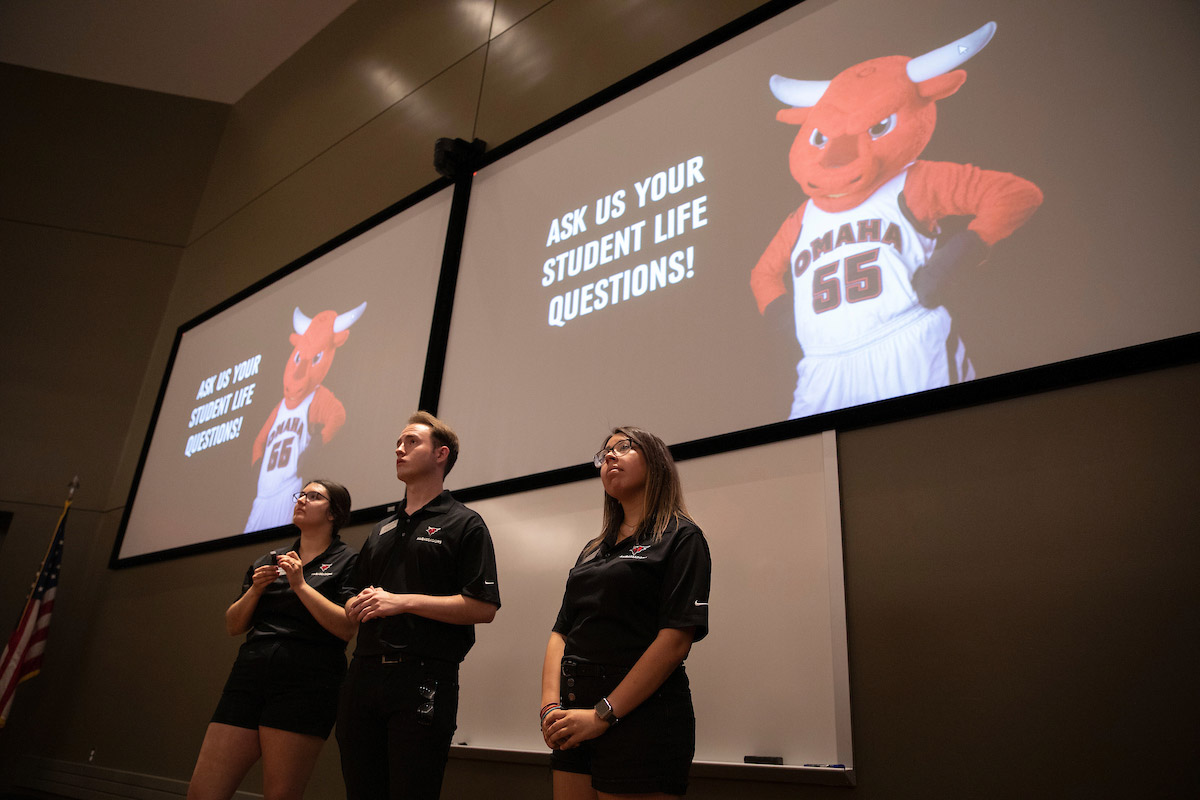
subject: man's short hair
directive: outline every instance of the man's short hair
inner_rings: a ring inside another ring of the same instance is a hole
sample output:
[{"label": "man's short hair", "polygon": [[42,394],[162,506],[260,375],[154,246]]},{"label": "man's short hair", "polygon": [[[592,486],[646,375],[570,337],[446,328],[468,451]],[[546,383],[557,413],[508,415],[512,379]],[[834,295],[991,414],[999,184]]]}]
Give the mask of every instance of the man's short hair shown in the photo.
[{"label": "man's short hair", "polygon": [[446,446],[449,451],[444,470],[443,479],[451,471],[457,459],[459,451],[459,439],[451,427],[433,415],[425,411],[418,411],[409,417],[407,424],[421,424],[430,428],[433,441],[436,447]]}]

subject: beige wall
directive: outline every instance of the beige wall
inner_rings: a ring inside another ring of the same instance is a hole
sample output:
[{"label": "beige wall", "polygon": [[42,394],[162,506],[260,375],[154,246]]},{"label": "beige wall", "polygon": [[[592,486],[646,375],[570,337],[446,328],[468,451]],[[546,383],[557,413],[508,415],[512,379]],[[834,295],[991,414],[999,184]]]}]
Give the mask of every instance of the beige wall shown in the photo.
[{"label": "beige wall", "polygon": [[25,685],[13,721],[0,735],[0,776],[10,760],[30,746],[40,753],[52,751],[89,674],[82,668],[100,599],[107,584],[107,554],[129,481],[115,483],[115,465],[130,438],[139,393],[146,380],[152,344],[162,325],[163,312],[228,108],[0,64],[0,260],[3,288],[0,335],[5,343],[4,377],[0,384],[0,416],[8,422],[0,450],[0,508],[13,513],[13,523],[0,551],[0,625],[9,636],[74,474],[81,480],[64,559],[66,581],[55,617],[53,648],[42,678]]},{"label": "beige wall", "polygon": [[[15,617],[72,473],[83,481],[69,531],[67,559],[45,672],[22,689],[11,724],[0,735],[0,776],[11,775],[24,754],[96,764],[185,780],[237,643],[224,635],[221,615],[255,546],[114,572],[105,567],[177,326],[434,179],[432,148],[436,137],[478,137],[496,145],[758,5],[750,0],[360,1],[232,108],[0,66],[0,99],[16,113],[0,122],[0,248],[5,286],[3,329],[10,347],[0,409],[11,423],[2,450],[0,507],[16,515],[0,555],[8,579],[0,583],[0,625]],[[1195,729],[1179,709],[1195,702],[1197,563],[1198,428],[1192,420],[1200,369],[1192,365],[850,432],[840,436],[851,679],[861,797],[1069,795],[1071,787],[1172,786],[1197,776],[1184,746]],[[454,762],[448,771],[446,796],[548,796],[547,777],[539,768]],[[690,797],[822,797],[846,790],[699,781]],[[309,796],[341,797],[334,745],[323,752]]]}]

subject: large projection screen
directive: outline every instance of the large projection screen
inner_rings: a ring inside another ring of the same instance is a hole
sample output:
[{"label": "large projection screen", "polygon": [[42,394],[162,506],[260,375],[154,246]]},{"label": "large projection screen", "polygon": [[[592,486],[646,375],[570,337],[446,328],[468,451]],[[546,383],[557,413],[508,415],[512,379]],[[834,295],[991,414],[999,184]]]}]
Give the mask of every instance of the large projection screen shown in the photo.
[{"label": "large projection screen", "polygon": [[[839,764],[853,770],[839,499],[835,435],[831,432],[680,462],[679,469],[689,511],[704,531],[714,560],[709,637],[697,643],[687,661],[697,719],[697,763],[741,764],[746,755],[781,758],[784,766],[802,768],[806,764]],[[464,663],[456,742],[463,756],[480,749],[548,754],[536,726],[528,724],[528,709],[538,707],[542,659],[569,571],[582,546],[599,532],[602,489],[598,478],[479,501],[471,504],[487,521],[495,543],[504,605],[492,624],[477,627],[477,645]]]},{"label": "large projection screen", "polygon": [[[392,443],[419,399],[452,193],[446,189],[383,222],[179,335],[173,362],[115,557],[128,559],[291,525],[292,494],[300,481],[323,476],[344,483],[351,491],[354,509],[382,506],[403,494],[395,479]],[[257,498],[283,497],[277,507],[260,501],[260,514],[250,515]]]},{"label": "large projection screen", "polygon": [[[461,485],[483,484],[582,463],[613,424],[639,424],[677,443],[857,406],[976,378],[996,376],[1200,331],[1200,278],[1190,234],[1200,198],[1200,165],[1188,133],[1200,124],[1197,5],[1173,0],[1139,3],[952,0],[809,0],[482,168],[474,179],[439,407],[476,454],[455,473]],[[921,89],[936,97],[936,122],[917,120],[914,101],[905,98],[895,119],[888,113],[885,56],[917,57],[947,46],[966,55],[961,82],[933,79]],[[966,227],[991,245],[984,263],[972,247],[961,248],[928,310],[911,287],[912,274],[945,245],[971,242]],[[784,103],[769,88],[774,74],[805,81],[833,81],[801,126],[776,119],[777,112],[804,105],[802,88]],[[916,162],[849,210],[839,206],[878,170],[907,155]],[[752,272],[789,216],[804,206],[803,228],[776,242],[775,270]],[[764,317],[757,304],[782,290],[783,305]],[[993,23],[994,37],[982,44],[962,38]],[[799,134],[800,179],[793,176],[788,154]],[[923,146],[919,125],[934,126]]]}]

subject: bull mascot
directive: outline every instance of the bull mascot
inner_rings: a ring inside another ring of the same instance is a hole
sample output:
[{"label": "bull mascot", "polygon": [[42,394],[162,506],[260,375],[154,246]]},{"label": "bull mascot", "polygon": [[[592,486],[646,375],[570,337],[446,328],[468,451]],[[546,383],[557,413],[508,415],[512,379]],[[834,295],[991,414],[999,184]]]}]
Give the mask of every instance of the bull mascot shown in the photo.
[{"label": "bull mascot", "polygon": [[[1041,205],[1042,191],[1022,177],[961,164],[917,160],[936,128],[936,102],[956,93],[967,77],[959,66],[988,44],[997,26],[990,22],[966,37],[919,57],[890,56],[869,60],[844,70],[831,81],[799,81],[775,75],[769,80],[773,96],[790,107],[777,112],[778,121],[801,126],[789,153],[790,172],[808,197],[784,222],[751,272],[751,286],[760,314],[795,337],[801,349],[790,419],[938,387],[973,378],[975,373],[942,302],[943,291],[955,274],[983,263],[991,247],[1014,232]],[[941,227],[953,218],[971,220],[955,232]],[[789,300],[785,277],[790,270],[793,292]]]},{"label": "bull mascot", "polygon": [[292,521],[293,495],[303,487],[297,469],[300,456],[308,447],[315,432],[319,432],[322,444],[328,443],[346,421],[345,407],[330,390],[321,384],[332,366],[336,349],[347,341],[350,326],[360,318],[367,306],[366,301],[352,310],[341,314],[326,309],[310,319],[297,306],[293,313],[293,329],[290,340],[294,348],[287,362],[283,379],[283,398],[273,409],[255,439],[252,449],[252,465],[261,461],[256,495],[244,532],[258,531],[288,524]]}]

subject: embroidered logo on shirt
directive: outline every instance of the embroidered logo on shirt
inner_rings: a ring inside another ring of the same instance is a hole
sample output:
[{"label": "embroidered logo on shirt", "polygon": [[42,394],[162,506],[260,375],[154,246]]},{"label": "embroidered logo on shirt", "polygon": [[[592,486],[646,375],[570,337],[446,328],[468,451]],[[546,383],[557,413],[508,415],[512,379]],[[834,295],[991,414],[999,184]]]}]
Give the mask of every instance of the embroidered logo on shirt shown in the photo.
[{"label": "embroidered logo on shirt", "polygon": [[438,527],[428,526],[425,530],[426,535],[416,537],[416,541],[431,543],[442,545],[445,543],[439,539],[431,538],[438,534],[442,528]]},{"label": "embroidered logo on shirt", "polygon": [[333,574],[329,571],[333,565],[331,562],[326,564],[320,564],[317,572],[313,573],[315,575],[327,576]]},{"label": "embroidered logo on shirt", "polygon": [[630,549],[629,553],[619,556],[619,558],[628,559],[644,560],[648,557],[639,554],[649,549],[649,545],[636,545]]}]

